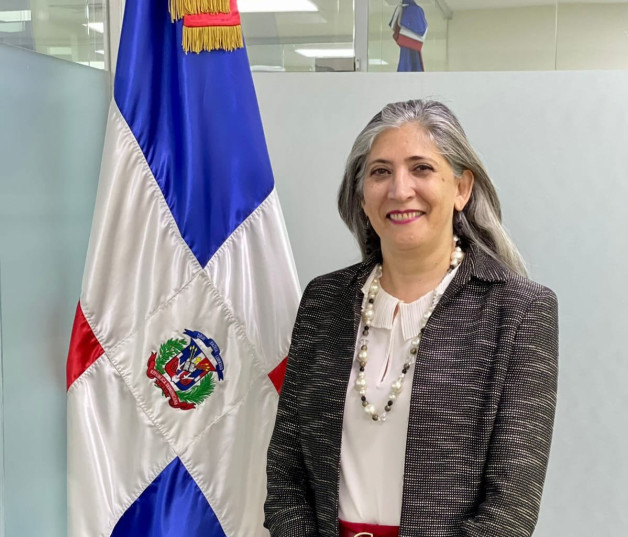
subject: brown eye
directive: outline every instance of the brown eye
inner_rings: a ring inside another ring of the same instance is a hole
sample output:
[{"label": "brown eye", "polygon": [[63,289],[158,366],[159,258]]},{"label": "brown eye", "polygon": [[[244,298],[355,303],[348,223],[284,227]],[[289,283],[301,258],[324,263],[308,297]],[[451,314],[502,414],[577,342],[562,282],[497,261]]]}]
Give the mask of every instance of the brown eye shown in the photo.
[{"label": "brown eye", "polygon": [[430,166],[426,164],[419,164],[413,169],[416,171],[420,172],[433,171],[433,168]]},{"label": "brown eye", "polygon": [[371,171],[370,175],[373,176],[382,176],[387,174],[388,172],[388,170],[384,168],[375,168]]}]

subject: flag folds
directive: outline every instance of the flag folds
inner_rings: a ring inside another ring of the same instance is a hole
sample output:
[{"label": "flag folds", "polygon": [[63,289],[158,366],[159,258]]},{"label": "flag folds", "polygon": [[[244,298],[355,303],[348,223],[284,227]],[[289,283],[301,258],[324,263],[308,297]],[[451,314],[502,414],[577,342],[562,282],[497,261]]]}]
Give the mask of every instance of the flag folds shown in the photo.
[{"label": "flag folds", "polygon": [[397,72],[410,71],[421,72],[425,70],[422,55],[422,49],[427,34],[428,24],[423,8],[418,5],[415,0],[403,0],[396,8],[389,24],[390,27],[393,31],[393,37],[400,48],[400,57]]},{"label": "flag folds", "polygon": [[172,21],[167,0],[127,0],[98,190],[80,301],[77,309],[68,358],[68,536],[199,536],[264,536],[262,507],[265,494],[265,455],[272,428],[290,332],[298,303],[299,285],[274,184],[245,48],[186,54],[183,48],[184,21]]}]

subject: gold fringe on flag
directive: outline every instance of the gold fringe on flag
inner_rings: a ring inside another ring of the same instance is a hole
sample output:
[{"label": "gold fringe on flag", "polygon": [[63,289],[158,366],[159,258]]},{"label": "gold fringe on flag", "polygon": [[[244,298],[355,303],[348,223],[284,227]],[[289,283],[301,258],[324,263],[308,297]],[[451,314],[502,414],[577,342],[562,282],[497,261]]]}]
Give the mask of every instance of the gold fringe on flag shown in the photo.
[{"label": "gold fringe on flag", "polygon": [[243,48],[244,45],[242,36],[241,25],[235,26],[225,26],[183,27],[183,48],[186,52],[192,52],[199,53],[202,51],[221,50],[232,51],[239,48]]},{"label": "gold fringe on flag", "polygon": [[180,19],[185,15],[189,14],[210,13],[230,13],[230,4],[229,0],[169,0],[169,7],[171,15],[171,18],[173,22]]}]

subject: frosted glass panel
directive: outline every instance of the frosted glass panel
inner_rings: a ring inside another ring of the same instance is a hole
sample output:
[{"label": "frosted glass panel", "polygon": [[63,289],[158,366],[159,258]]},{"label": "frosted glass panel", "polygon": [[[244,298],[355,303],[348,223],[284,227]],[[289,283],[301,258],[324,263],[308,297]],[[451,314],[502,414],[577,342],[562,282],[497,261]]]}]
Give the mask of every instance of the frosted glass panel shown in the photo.
[{"label": "frosted glass panel", "polygon": [[563,70],[606,69],[628,69],[628,1],[602,2],[583,1],[576,3],[560,0],[558,4],[557,21],[556,68]]},{"label": "frosted glass panel", "polygon": [[0,43],[32,50],[40,53],[102,69],[106,67],[105,44],[108,32],[107,23],[107,12],[108,0],[65,0],[61,2],[54,0],[3,0],[0,4]]},{"label": "frosted glass panel", "polygon": [[272,11],[280,8],[276,2],[247,1],[238,2],[242,16],[242,26],[252,69],[256,71],[340,71],[353,70],[354,0],[294,0],[282,4],[287,11]]},{"label": "frosted glass panel", "polygon": [[65,363],[75,306],[78,299],[101,157],[107,102],[107,73],[16,48],[0,45],[0,167],[0,241],[3,383],[4,396],[5,536],[62,537],[66,531]]},{"label": "frosted glass panel", "polygon": [[[425,16],[426,26],[421,27],[415,16],[407,19],[406,24],[424,37],[421,52],[425,71],[507,71],[628,69],[628,0],[408,0],[419,6]],[[369,0],[369,71],[396,71],[398,62],[399,48],[388,25],[395,10],[402,0]]]}]

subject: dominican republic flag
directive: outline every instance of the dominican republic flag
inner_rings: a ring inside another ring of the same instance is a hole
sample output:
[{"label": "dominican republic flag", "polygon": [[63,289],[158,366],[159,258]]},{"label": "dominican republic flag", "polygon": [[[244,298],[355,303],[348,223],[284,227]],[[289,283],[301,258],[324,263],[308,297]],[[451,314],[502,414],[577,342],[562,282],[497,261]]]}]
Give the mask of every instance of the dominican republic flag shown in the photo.
[{"label": "dominican republic flag", "polygon": [[405,0],[397,6],[390,21],[389,25],[393,32],[393,37],[400,48],[400,57],[397,72],[403,72],[410,71],[417,72],[421,72],[425,71],[422,55],[423,44],[427,35],[428,23],[423,9],[413,0]]},{"label": "dominican republic flag", "polygon": [[209,13],[189,14],[184,6],[203,4],[203,0],[173,6],[177,0],[127,0],[92,230],[67,363],[68,409],[68,536],[73,537],[254,537],[268,534],[262,526],[267,442],[270,438],[300,290],[274,183],[235,2],[210,1]]}]

